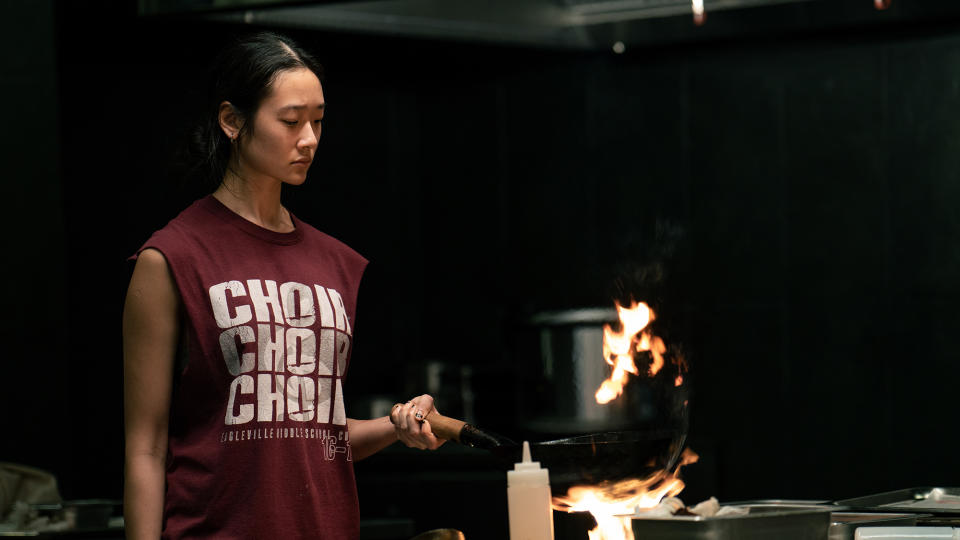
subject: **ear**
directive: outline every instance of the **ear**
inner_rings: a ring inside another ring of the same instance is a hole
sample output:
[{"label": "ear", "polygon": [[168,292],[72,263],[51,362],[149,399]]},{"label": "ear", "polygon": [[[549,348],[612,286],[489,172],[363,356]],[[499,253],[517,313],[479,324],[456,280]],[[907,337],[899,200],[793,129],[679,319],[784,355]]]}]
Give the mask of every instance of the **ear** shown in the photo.
[{"label": "ear", "polygon": [[233,105],[229,101],[224,101],[219,105],[218,117],[219,125],[227,137],[231,140],[236,140],[244,124],[242,117]]}]

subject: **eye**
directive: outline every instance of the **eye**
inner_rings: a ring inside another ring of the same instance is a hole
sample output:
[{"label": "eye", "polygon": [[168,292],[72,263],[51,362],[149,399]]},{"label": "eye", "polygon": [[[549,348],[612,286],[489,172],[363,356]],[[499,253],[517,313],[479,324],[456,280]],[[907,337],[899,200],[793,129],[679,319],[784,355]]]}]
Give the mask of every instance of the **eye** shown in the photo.
[{"label": "eye", "polygon": [[299,121],[282,120],[283,123],[289,126],[296,126],[298,122]]}]

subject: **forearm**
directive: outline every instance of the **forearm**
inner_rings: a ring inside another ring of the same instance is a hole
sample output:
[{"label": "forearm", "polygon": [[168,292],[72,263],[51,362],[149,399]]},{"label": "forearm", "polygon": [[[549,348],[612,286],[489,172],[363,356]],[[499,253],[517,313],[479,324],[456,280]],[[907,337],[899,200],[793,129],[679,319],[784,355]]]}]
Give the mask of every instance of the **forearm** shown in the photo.
[{"label": "forearm", "polygon": [[127,454],[126,459],[123,503],[126,537],[131,540],[157,540],[161,533],[165,482],[164,463],[163,457],[150,454]]},{"label": "forearm", "polygon": [[396,430],[389,417],[382,417],[374,419],[364,420],[348,419],[347,423],[349,432],[352,455],[355,460],[364,459],[388,446],[397,440]]}]

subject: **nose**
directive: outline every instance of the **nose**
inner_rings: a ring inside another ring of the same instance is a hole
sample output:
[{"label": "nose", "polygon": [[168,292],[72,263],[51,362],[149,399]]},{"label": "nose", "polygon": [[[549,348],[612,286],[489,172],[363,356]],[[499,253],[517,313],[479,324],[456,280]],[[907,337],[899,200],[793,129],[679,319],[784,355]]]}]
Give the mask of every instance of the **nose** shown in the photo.
[{"label": "nose", "polygon": [[298,148],[316,148],[320,134],[320,128],[318,124],[315,129],[311,123],[307,123],[300,135],[298,143]]}]

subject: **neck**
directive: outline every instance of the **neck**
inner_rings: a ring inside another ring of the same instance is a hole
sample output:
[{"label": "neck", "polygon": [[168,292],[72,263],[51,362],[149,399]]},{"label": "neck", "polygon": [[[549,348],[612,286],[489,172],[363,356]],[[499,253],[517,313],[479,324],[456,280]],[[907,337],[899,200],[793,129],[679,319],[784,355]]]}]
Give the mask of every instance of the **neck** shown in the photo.
[{"label": "neck", "polygon": [[243,178],[232,171],[228,171],[219,187],[212,195],[228,208],[245,219],[261,227],[278,232],[289,232],[295,229],[288,213],[281,203],[281,182],[273,181],[257,181]]}]

